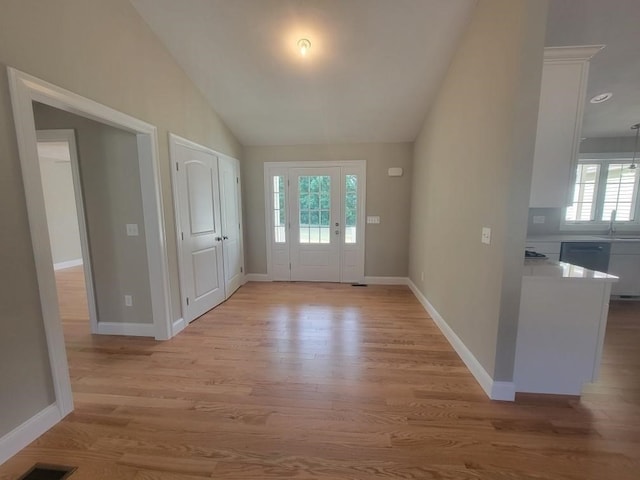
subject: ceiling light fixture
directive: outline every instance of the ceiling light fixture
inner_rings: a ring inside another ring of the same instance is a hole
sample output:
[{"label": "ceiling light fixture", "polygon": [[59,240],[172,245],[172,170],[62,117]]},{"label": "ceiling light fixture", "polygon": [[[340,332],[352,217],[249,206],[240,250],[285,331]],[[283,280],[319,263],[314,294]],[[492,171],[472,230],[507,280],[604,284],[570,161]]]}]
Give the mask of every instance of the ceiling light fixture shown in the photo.
[{"label": "ceiling light fixture", "polygon": [[637,168],[636,161],[636,157],[638,153],[638,141],[640,130],[640,123],[638,123],[631,126],[631,129],[636,131],[635,140],[634,152],[632,162],[630,166],[629,165],[629,169],[635,169]]},{"label": "ceiling light fixture", "polygon": [[308,39],[304,38],[301,38],[297,43],[298,49],[299,47],[300,54],[304,57],[306,56],[308,52],[311,47],[311,43]]},{"label": "ceiling light fixture", "polygon": [[613,94],[609,92],[605,93],[604,93],[596,95],[592,98],[591,97],[590,103],[595,104],[603,103],[612,98]]}]

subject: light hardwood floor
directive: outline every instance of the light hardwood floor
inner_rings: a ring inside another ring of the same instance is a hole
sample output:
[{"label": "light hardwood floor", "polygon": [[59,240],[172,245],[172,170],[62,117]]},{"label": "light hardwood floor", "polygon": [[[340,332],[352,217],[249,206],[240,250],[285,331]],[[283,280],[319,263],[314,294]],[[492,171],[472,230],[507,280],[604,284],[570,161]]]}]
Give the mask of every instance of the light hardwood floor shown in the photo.
[{"label": "light hardwood floor", "polygon": [[520,395],[515,403],[490,402],[411,293],[405,286],[357,288],[333,284],[247,284],[223,305],[199,319],[172,341],[89,335],[86,307],[80,301],[83,290],[80,268],[60,272],[61,303],[76,409],[70,416],[0,468],[0,478],[14,480],[35,462],[62,463],[80,467],[71,479],[192,480],[200,478],[231,479],[523,479],[638,480],[640,476],[640,304],[629,302],[612,304],[600,382],[590,387],[582,398]]}]

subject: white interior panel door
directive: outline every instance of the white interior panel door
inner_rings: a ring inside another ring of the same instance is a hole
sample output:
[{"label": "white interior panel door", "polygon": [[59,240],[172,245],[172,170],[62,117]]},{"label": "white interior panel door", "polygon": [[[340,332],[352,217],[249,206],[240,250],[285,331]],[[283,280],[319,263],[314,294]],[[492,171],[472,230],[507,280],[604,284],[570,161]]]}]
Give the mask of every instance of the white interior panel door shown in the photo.
[{"label": "white interior panel door", "polygon": [[180,265],[183,311],[184,320],[189,322],[221,303],[225,298],[222,231],[219,201],[220,196],[218,178],[218,159],[212,154],[177,143],[175,147],[177,191],[181,232]]},{"label": "white interior panel door", "polygon": [[241,201],[239,171],[238,161],[234,159],[220,156],[218,162],[222,219],[223,254],[224,262],[224,276],[226,299],[242,285],[243,271],[243,257],[241,219]]},{"label": "white interior panel door", "polygon": [[317,281],[340,282],[340,246],[342,228],[340,203],[341,198],[340,167],[319,167],[317,168],[292,168],[289,172],[290,189],[291,235],[291,281]]}]

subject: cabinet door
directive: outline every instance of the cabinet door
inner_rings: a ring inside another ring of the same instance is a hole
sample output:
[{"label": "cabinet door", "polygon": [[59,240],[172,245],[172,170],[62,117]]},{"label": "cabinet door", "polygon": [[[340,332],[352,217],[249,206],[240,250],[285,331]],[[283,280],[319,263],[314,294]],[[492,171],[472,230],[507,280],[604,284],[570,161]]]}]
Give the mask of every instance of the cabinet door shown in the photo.
[{"label": "cabinet door", "polygon": [[584,99],[583,79],[586,74],[588,63],[544,64],[543,71],[539,113],[533,167],[530,207],[541,208],[566,207],[568,199],[568,191],[577,153],[578,139],[581,128],[582,103]]},{"label": "cabinet door", "polygon": [[549,208],[566,207],[570,200],[569,190],[575,175],[575,168],[578,151],[589,66],[589,61],[603,46],[578,46],[576,47],[549,47],[545,48],[537,129],[533,166],[530,202],[530,207]]},{"label": "cabinet door", "polygon": [[612,286],[612,295],[627,295],[636,296],[640,295],[640,255],[614,255],[610,255],[609,269],[609,273],[619,277],[619,281]]}]

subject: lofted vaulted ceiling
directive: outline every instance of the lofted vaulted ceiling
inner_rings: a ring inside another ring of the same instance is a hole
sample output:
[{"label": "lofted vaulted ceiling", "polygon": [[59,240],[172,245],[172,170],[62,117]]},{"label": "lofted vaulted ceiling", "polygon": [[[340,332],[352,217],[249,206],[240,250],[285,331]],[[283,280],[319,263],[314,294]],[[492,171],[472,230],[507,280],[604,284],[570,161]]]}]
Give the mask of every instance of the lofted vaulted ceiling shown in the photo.
[{"label": "lofted vaulted ceiling", "polygon": [[[132,0],[134,6],[226,123],[244,145],[267,145],[414,141],[475,5],[475,0]],[[299,38],[309,38],[312,47],[304,59],[295,47]]]}]

